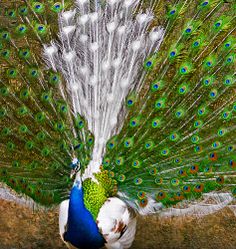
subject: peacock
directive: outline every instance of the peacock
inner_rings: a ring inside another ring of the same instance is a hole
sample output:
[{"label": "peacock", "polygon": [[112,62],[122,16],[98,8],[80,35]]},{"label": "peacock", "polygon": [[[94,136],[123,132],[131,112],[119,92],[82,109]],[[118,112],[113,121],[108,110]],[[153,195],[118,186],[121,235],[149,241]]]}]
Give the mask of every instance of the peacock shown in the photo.
[{"label": "peacock", "polygon": [[[236,194],[236,95],[235,77],[236,3],[232,0],[38,0],[3,0],[0,5],[0,182],[41,206],[48,208],[60,205],[59,220],[59,234],[69,248],[97,249],[105,246],[111,249],[130,248],[135,236],[137,215],[155,214],[160,215],[192,214],[213,212],[233,201]],[[199,205],[208,198],[208,205]]]}]

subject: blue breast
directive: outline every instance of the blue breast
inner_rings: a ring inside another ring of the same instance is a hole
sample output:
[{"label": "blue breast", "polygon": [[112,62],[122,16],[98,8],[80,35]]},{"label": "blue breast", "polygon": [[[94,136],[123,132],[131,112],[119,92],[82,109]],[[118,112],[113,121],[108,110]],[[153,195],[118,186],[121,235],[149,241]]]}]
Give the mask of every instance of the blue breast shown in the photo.
[{"label": "blue breast", "polygon": [[83,192],[82,188],[78,188],[77,186],[74,186],[71,191],[70,198],[68,218],[67,232],[65,232],[64,237],[65,241],[70,242],[74,246],[83,249],[96,249],[100,248],[104,246],[105,240],[99,232],[97,225],[94,220],[90,212],[86,208],[83,201]]}]

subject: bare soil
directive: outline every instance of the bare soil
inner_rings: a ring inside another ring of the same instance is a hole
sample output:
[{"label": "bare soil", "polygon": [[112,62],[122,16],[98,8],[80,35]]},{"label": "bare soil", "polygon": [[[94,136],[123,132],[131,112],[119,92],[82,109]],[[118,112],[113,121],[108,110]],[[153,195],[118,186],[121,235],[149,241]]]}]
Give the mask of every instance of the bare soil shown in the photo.
[{"label": "bare soil", "polygon": [[[152,216],[139,218],[136,239],[131,249],[216,249],[236,249],[236,219],[234,215],[229,209],[226,208],[218,213],[199,219],[195,218],[170,218],[172,219],[154,217]],[[23,207],[11,202],[0,200],[0,249],[64,249],[66,248],[61,241],[58,232],[58,222],[57,211],[33,211],[29,208]]]}]

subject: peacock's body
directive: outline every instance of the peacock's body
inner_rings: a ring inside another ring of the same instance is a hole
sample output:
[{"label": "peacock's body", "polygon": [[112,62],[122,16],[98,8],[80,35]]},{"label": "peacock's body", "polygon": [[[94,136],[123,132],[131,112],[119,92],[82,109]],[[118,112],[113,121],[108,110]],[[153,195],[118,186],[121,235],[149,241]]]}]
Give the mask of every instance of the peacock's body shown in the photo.
[{"label": "peacock's body", "polygon": [[[236,193],[236,123],[235,44],[236,6],[233,0],[152,0],[72,0],[54,1],[17,0],[12,2],[0,1],[0,150],[0,180],[16,191],[25,194],[41,205],[48,206],[60,204],[60,234],[69,247],[84,248],[101,248],[104,244],[109,248],[129,248],[134,240],[136,222],[135,214],[159,213],[169,215],[196,213],[198,208],[201,214],[215,211],[229,204]],[[187,208],[186,205],[210,195],[217,204],[212,203],[205,207]]]}]

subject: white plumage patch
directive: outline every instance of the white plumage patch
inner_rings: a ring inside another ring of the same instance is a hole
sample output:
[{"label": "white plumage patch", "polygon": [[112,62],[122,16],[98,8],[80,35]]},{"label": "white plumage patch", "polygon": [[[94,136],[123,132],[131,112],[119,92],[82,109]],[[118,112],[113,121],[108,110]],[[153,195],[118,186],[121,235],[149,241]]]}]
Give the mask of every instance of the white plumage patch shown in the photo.
[{"label": "white plumage patch", "polygon": [[138,213],[141,215],[146,215],[159,213],[163,208],[163,204],[159,202],[155,202],[157,201],[153,199],[154,198],[148,197],[148,202],[147,206],[142,208],[142,207],[139,206],[138,202],[134,202],[131,198],[124,193],[122,192],[118,192],[118,196],[122,199],[126,201],[126,203]]},{"label": "white plumage patch", "polygon": [[60,204],[59,215],[59,232],[62,239],[64,241],[63,235],[66,231],[66,228],[68,220],[69,201],[70,200],[66,200],[64,201]]},{"label": "white plumage patch", "polygon": [[129,210],[127,205],[121,200],[118,198],[114,197],[108,199],[104,204],[100,210],[99,214],[97,218],[97,223],[100,231],[103,235],[106,241],[106,247],[112,249],[118,249],[129,248],[134,240],[136,229],[136,218],[134,214]]}]

